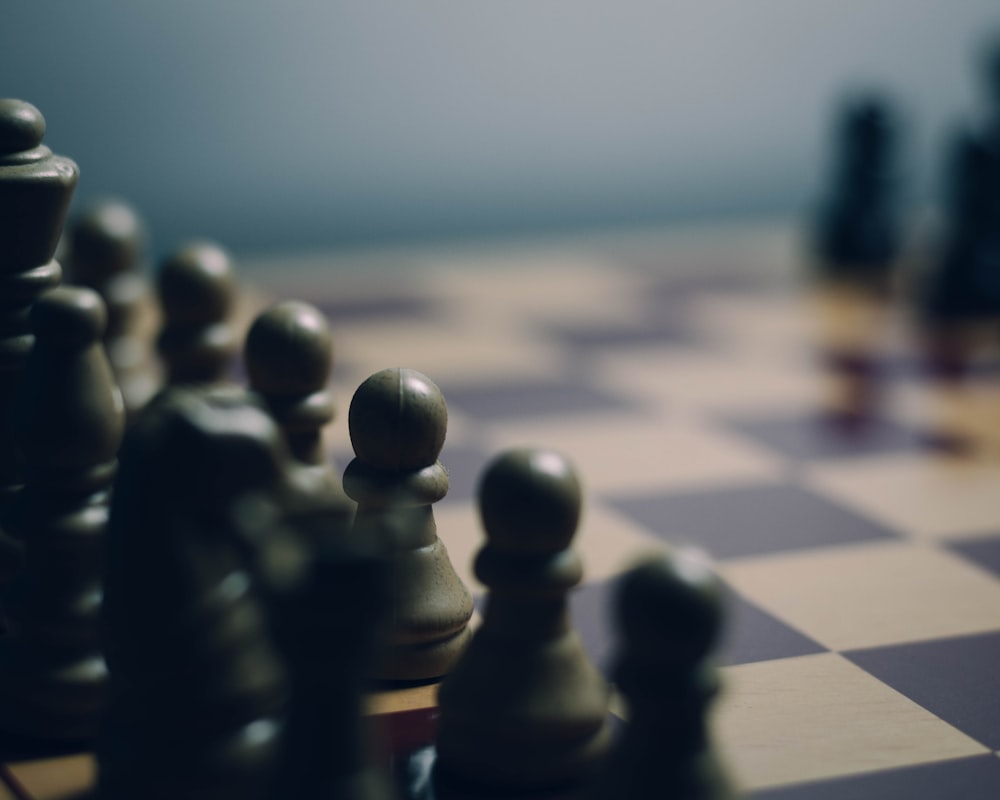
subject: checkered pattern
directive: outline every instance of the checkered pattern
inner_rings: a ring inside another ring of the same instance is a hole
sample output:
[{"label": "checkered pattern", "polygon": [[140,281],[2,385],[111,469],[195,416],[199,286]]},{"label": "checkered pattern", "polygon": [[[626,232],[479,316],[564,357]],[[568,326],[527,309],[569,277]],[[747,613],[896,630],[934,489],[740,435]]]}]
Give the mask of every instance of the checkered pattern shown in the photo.
[{"label": "checkered pattern", "polygon": [[[715,712],[716,738],[740,784],[755,798],[939,798],[949,791],[965,798],[992,797],[1000,790],[1000,579],[1000,463],[991,451],[963,461],[928,452],[923,424],[936,400],[901,349],[898,323],[890,317],[880,340],[888,365],[883,407],[868,427],[847,432],[825,425],[819,411],[826,388],[814,356],[818,336],[806,288],[795,285],[789,256],[765,263],[779,237],[725,250],[725,260],[615,245],[473,263],[395,273],[423,303],[424,312],[394,320],[333,319],[348,365],[338,383],[354,386],[370,372],[395,363],[420,369],[440,383],[453,419],[442,460],[453,476],[452,492],[436,509],[439,529],[462,576],[481,592],[468,566],[482,539],[474,505],[475,479],[493,452],[522,444],[555,448],[573,459],[587,488],[587,508],[578,540],[589,574],[573,599],[574,619],[594,660],[607,668],[616,640],[608,618],[615,578],[637,555],[667,544],[692,544],[710,552],[730,589],[730,625],[720,656],[726,689]],[[345,440],[340,440],[340,459],[351,457]]]},{"label": "checkered pattern", "polygon": [[[999,387],[988,380],[973,387],[962,418],[986,436],[982,450],[962,460],[928,452],[923,427],[940,398],[917,378],[899,320],[887,316],[879,340],[889,363],[881,413],[867,427],[847,433],[825,426],[818,412],[828,389],[814,359],[818,333],[808,291],[794,281],[798,270],[788,231],[752,228],[472,251],[416,252],[294,261],[252,266],[265,295],[307,298],[328,312],[337,340],[338,419],[330,432],[330,450],[341,467],[352,458],[345,423],[351,392],[369,373],[391,365],[417,368],[439,383],[449,403],[449,433],[442,460],[452,476],[449,496],[434,508],[439,530],[463,579],[481,593],[469,565],[482,540],[474,501],[477,476],[493,454],[514,444],[555,448],[575,462],[586,489],[586,509],[578,540],[588,574],[572,601],[574,618],[590,654],[604,668],[613,660],[616,636],[608,620],[615,578],[640,555],[668,544],[691,544],[710,552],[730,590],[730,622],[719,658],[726,686],[713,717],[716,739],[739,784],[757,800],[996,798],[1000,783],[1000,459],[988,434],[1000,408]],[[433,702],[433,692],[417,690],[402,706],[419,708]]]}]

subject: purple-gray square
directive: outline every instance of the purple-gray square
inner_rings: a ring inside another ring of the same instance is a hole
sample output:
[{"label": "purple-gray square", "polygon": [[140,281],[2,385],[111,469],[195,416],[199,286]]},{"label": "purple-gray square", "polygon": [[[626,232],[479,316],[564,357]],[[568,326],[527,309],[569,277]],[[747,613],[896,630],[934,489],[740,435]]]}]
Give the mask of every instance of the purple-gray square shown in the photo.
[{"label": "purple-gray square", "polygon": [[[1000,750],[1000,630],[990,633],[933,640],[846,652],[845,657],[893,688],[960,730],[993,750]],[[996,787],[1000,797],[1000,782]]]},{"label": "purple-gray square", "polygon": [[[977,565],[991,571],[1000,577],[1000,533],[998,535],[986,538],[979,538],[967,540],[956,540],[949,543],[948,548]],[[1000,523],[1000,514],[998,514],[998,523]]]},{"label": "purple-gray square", "polygon": [[499,420],[523,417],[542,417],[632,410],[632,404],[623,397],[573,381],[547,380],[505,380],[490,384],[482,382],[464,385],[442,384],[441,388],[449,404],[473,417],[488,420]]},{"label": "purple-gray square", "polygon": [[748,795],[748,800],[943,800],[995,800],[1000,794],[1000,760],[993,753],[978,756],[852,776],[753,792]]},{"label": "purple-gray square", "polygon": [[662,492],[611,499],[612,504],[655,536],[673,543],[698,545],[719,560],[788,551],[897,538],[891,530],[800,486],[780,484],[706,490],[695,492]]},{"label": "purple-gray square", "polygon": [[719,655],[719,664],[729,666],[826,652],[826,648],[748,601],[730,588],[727,599],[727,618]]},{"label": "purple-gray square", "polygon": [[366,298],[327,299],[315,304],[330,322],[335,334],[337,324],[343,322],[364,322],[386,320],[410,320],[431,319],[439,310],[438,305],[429,298],[406,294],[382,295]]},{"label": "purple-gray square", "polygon": [[472,445],[451,445],[446,442],[440,458],[449,475],[449,491],[442,503],[465,503],[476,498],[479,480],[487,464],[491,459],[491,455],[486,449]]},{"label": "purple-gray square", "polygon": [[586,350],[606,348],[627,348],[667,344],[694,344],[698,337],[682,313],[661,313],[657,318],[631,320],[615,324],[595,323],[562,326],[549,328],[548,334],[567,346],[575,349]]},{"label": "purple-gray square", "polygon": [[880,418],[845,420],[828,419],[819,414],[791,414],[773,417],[730,418],[723,421],[726,427],[788,458],[799,460],[823,459],[895,453],[926,449],[928,440],[916,431],[893,421]]}]

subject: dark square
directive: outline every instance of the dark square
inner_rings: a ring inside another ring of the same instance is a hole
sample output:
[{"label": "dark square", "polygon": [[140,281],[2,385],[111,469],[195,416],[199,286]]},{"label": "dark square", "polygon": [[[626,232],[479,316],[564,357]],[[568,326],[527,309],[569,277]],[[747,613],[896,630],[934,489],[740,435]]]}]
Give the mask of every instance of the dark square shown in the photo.
[{"label": "dark square", "polygon": [[449,478],[449,492],[441,503],[465,503],[475,499],[480,477],[493,455],[485,449],[472,445],[451,445],[446,442],[440,457],[441,462],[447,471]]},{"label": "dark square", "polygon": [[991,754],[865,774],[848,776],[824,781],[753,792],[748,796],[749,800],[994,800],[1000,792],[1000,759]]},{"label": "dark square", "polygon": [[728,598],[727,617],[723,639],[719,652],[719,664],[729,666],[826,652],[826,648],[772,616],[730,589]]},{"label": "dark square", "polygon": [[692,344],[696,338],[692,328],[683,315],[663,313],[656,318],[633,320],[616,324],[584,324],[551,328],[549,333],[568,347],[587,350],[601,348],[626,348],[665,344]]},{"label": "dark square", "polygon": [[993,750],[1000,750],[1000,631],[985,634],[957,637],[846,652],[845,657],[934,714]]},{"label": "dark square", "polygon": [[[991,571],[1000,577],[1000,534],[993,537],[960,541],[953,541],[948,544],[948,548],[962,556],[976,565]],[[1000,522],[1000,514],[998,514],[998,522]]]},{"label": "dark square", "polygon": [[820,414],[801,414],[767,418],[731,418],[723,421],[727,427],[788,458],[803,460],[849,457],[919,450],[926,448],[926,438],[909,428],[885,419],[858,420],[856,424],[847,425],[825,418]]},{"label": "dark square", "polygon": [[768,485],[719,489],[682,493],[658,493],[611,500],[612,504],[653,534],[671,543],[696,544],[716,558],[725,559],[842,544],[897,538],[892,531],[799,486],[787,485]]},{"label": "dark square", "polygon": [[441,388],[449,404],[471,416],[483,419],[507,419],[536,416],[558,416],[593,412],[626,411],[632,407],[625,399],[598,389],[570,381],[514,380],[491,384],[479,382],[463,386],[459,385],[443,384]]},{"label": "dark square", "polygon": [[408,294],[380,295],[369,298],[352,297],[343,300],[329,299],[314,304],[325,314],[335,332],[338,323],[350,323],[392,320],[410,320],[431,319],[438,311],[437,305],[428,298]]}]

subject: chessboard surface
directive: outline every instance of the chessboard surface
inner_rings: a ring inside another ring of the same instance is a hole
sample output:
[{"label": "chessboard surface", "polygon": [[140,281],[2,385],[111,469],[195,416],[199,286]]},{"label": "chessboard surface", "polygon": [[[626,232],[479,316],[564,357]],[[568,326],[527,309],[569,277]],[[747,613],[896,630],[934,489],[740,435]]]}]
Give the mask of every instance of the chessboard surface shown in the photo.
[{"label": "chessboard surface", "polygon": [[[925,422],[933,399],[914,364],[902,313],[887,320],[882,343],[887,364],[879,413],[868,425],[846,431],[823,423],[824,377],[818,366],[816,319],[791,227],[747,226],[510,245],[263,260],[244,267],[258,298],[304,299],[325,310],[335,334],[338,416],[329,435],[332,456],[341,470],[351,458],[345,420],[352,390],[370,373],[391,365],[416,368],[437,382],[449,403],[449,432],[442,459],[452,479],[449,496],[435,507],[438,529],[461,576],[481,595],[469,564],[482,539],[474,502],[476,482],[485,463],[503,447],[525,445],[557,449],[574,461],[585,487],[585,512],[578,541],[587,575],[573,598],[574,618],[592,658],[606,669],[615,649],[614,629],[608,618],[615,577],[644,552],[669,545],[694,545],[709,553],[730,589],[730,623],[720,658],[725,688],[714,713],[714,734],[738,784],[756,800],[994,798],[1000,786],[1000,451],[990,429],[1000,430],[1000,385],[991,371],[975,385],[969,407],[982,414],[968,423],[985,435],[974,453],[949,457],[928,449]],[[91,767],[84,756],[67,763],[11,766],[32,798],[55,797],[86,780]],[[433,705],[433,690],[423,689],[390,702],[393,710]]]}]

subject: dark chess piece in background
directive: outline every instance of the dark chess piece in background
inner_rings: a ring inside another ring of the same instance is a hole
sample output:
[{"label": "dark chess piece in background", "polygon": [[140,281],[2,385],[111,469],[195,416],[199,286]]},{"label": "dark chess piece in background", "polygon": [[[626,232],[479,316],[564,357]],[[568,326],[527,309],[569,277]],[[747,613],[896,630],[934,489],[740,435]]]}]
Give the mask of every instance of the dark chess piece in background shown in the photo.
[{"label": "dark chess piece in background", "polygon": [[[26,102],[13,99],[0,99],[0,527],[6,511],[23,482],[24,462],[15,442],[12,424],[12,410],[15,396],[34,341],[29,322],[29,309],[41,293],[57,285],[61,278],[61,268],[54,258],[69,204],[80,174],[74,161],[53,154],[42,142],[46,123],[38,109]],[[18,544],[0,530],[0,591],[19,569],[20,557]],[[0,609],[0,630],[6,625]]]},{"label": "dark chess piece in background", "polygon": [[105,655],[111,678],[110,703],[97,750],[101,798],[113,800],[135,797],[198,800],[263,800],[269,796],[280,739],[280,721],[287,704],[287,685],[282,663],[272,644],[268,614],[252,575],[257,560],[242,533],[241,513],[258,496],[280,500],[286,490],[287,453],[279,430],[267,413],[234,387],[227,393],[172,388],[158,395],[133,424],[124,446],[110,514],[103,612]]},{"label": "dark chess piece in background", "polygon": [[69,742],[82,742],[95,737],[107,696],[107,672],[101,652],[99,617],[108,497],[117,466],[117,454],[124,426],[124,408],[101,342],[106,319],[103,304],[96,292],[79,287],[61,287],[43,294],[32,307],[31,321],[36,341],[25,368],[15,407],[16,441],[27,457],[26,483],[9,512],[9,529],[25,545],[25,567],[12,583],[8,597],[11,635],[0,641],[0,731],[9,741],[34,740],[56,748]]},{"label": "dark chess piece in background", "polygon": [[158,294],[163,314],[163,325],[157,341],[157,349],[165,365],[167,384],[208,387],[217,386],[228,379],[232,362],[240,347],[240,338],[233,321],[238,295],[236,276],[228,253],[213,242],[198,241],[182,246],[171,254],[160,266],[157,281]]},{"label": "dark chess piece in background", "polygon": [[391,621],[385,651],[374,676],[385,681],[428,681],[448,674],[467,646],[473,606],[471,595],[456,573],[437,531],[431,505],[446,496],[449,476],[438,459],[447,431],[447,408],[440,390],[428,377],[412,369],[390,368],[371,375],[357,389],[350,404],[348,425],[355,456],[344,472],[343,485],[346,494],[358,504],[355,525],[361,531],[393,542],[390,558],[392,573]]},{"label": "dark chess piece in background", "polygon": [[834,155],[827,193],[813,224],[813,296],[818,324],[818,348],[828,384],[824,400],[825,420],[846,434],[861,431],[878,415],[882,340],[886,331],[889,305],[896,281],[901,239],[897,190],[898,176],[895,114],[886,99],[874,94],[855,98],[840,109],[835,132]]},{"label": "dark chess piece in background", "polygon": [[476,575],[490,589],[483,620],[463,658],[442,684],[439,694],[440,714],[434,782],[441,797],[516,796],[581,789],[593,774],[610,747],[609,686],[587,657],[568,616],[568,593],[582,578],[582,562],[571,545],[581,512],[581,487],[570,465],[558,454],[549,451],[515,450],[499,455],[485,471],[479,487],[479,504],[487,541],[475,560]]},{"label": "dark chess piece in background", "polygon": [[817,257],[817,267],[824,278],[869,284],[886,291],[899,252],[901,235],[897,193],[897,152],[895,115],[885,99],[875,94],[852,99],[841,109],[835,134],[835,150],[828,193],[816,219],[814,247]]},{"label": "dark chess piece in background", "polygon": [[307,484],[317,487],[328,486],[340,491],[341,483],[323,440],[323,429],[335,417],[335,407],[329,385],[334,363],[334,341],[325,317],[316,307],[300,301],[285,301],[273,305],[261,312],[250,327],[245,344],[244,357],[250,388],[257,392],[283,431],[294,459],[299,466],[298,473]]},{"label": "dark chess piece in background", "polygon": [[615,744],[590,797],[594,800],[637,800],[654,797],[669,797],[678,800],[725,800],[735,795],[710,741],[707,711],[719,688],[719,674],[711,656],[720,636],[724,616],[722,586],[704,561],[683,552],[669,552],[663,556],[648,560],[621,577],[616,602],[616,617],[622,641],[612,678],[624,695],[630,712],[623,734]]},{"label": "dark chess piece in background", "polygon": [[158,310],[152,297],[146,273],[147,236],[145,226],[134,208],[123,201],[115,199],[102,199],[91,203],[74,217],[68,229],[67,254],[64,259],[67,282],[92,288],[103,298],[108,314],[108,324],[103,338],[116,382],[121,390],[129,419],[146,404],[159,387],[161,376],[152,352],[152,338],[156,331]]},{"label": "dark chess piece in background", "polygon": [[[977,417],[968,385],[969,372],[977,356],[991,352],[995,358],[1000,334],[1000,43],[987,52],[984,72],[989,106],[983,125],[966,127],[955,135],[945,175],[944,230],[942,240],[918,287],[918,320],[932,397],[930,425],[932,444],[946,451],[966,452],[975,446]],[[990,434],[993,422],[987,421],[985,428]]]}]

